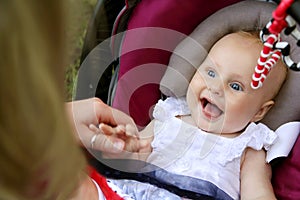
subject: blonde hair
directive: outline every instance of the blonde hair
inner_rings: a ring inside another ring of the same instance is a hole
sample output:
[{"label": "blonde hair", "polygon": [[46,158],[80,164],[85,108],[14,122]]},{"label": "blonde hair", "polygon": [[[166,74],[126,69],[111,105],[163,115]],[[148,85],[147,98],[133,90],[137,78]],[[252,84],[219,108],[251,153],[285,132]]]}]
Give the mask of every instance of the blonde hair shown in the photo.
[{"label": "blonde hair", "polygon": [[263,45],[261,40],[260,39],[260,35],[259,37],[260,32],[259,30],[247,31],[241,31],[243,30],[239,31],[236,33],[246,38],[254,39],[256,42],[262,45]]},{"label": "blonde hair", "polygon": [[60,0],[42,1],[29,0],[27,1],[5,0],[0,2],[0,91],[1,95],[0,106],[0,193],[0,199],[66,199],[74,190],[78,183],[80,175],[85,166],[85,158],[76,143],[67,120],[63,103],[64,49],[64,8]]},{"label": "blonde hair", "polygon": [[[268,77],[273,76],[275,76],[275,78],[273,78],[273,83],[269,87],[268,91],[272,91],[270,93],[266,94],[265,94],[267,98],[272,99],[273,99],[277,96],[285,81],[287,76],[288,69],[282,59],[279,59],[274,67],[276,67],[274,70],[273,68],[268,76]],[[243,37],[250,39],[254,39],[252,40],[263,47],[263,44],[260,38],[259,33],[260,35],[260,30],[255,30],[251,31],[238,31],[237,33]],[[276,86],[278,87],[273,87]]]}]

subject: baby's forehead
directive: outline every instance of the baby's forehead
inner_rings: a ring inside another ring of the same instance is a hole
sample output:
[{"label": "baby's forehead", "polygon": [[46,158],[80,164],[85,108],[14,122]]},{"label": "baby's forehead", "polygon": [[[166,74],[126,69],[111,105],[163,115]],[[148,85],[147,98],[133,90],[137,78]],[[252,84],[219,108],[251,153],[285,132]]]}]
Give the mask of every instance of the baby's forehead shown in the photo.
[{"label": "baby's forehead", "polygon": [[252,48],[257,48],[261,49],[263,46],[263,44],[260,39],[258,34],[245,32],[233,32],[235,33],[230,33],[224,36],[220,39],[212,46],[211,50],[216,47],[221,48],[229,47],[233,45],[236,45],[241,47]]},{"label": "baby's forehead", "polygon": [[[210,63],[214,63],[220,66],[226,65],[227,64],[232,65],[233,68],[238,67],[249,67],[254,70],[255,67],[261,51],[263,46],[259,44],[252,39],[252,43],[251,41],[247,43],[242,43],[245,41],[240,38],[238,39],[240,40],[235,40],[235,38],[224,38],[224,40],[220,42],[215,44],[209,52],[205,60],[204,61],[205,64]],[[248,37],[247,40],[249,40]]]},{"label": "baby's forehead", "polygon": [[[253,61],[253,63],[238,61],[240,62],[235,62],[235,61],[234,57],[231,61],[226,60],[226,58],[221,60],[217,58],[213,55],[208,55],[198,70],[207,70],[211,69],[215,71],[220,76],[224,76],[223,78],[239,79],[243,79],[243,83],[249,82],[249,86],[250,84],[252,79],[252,75],[254,71],[255,65]],[[225,61],[223,60],[227,61],[229,62],[223,62]]]}]

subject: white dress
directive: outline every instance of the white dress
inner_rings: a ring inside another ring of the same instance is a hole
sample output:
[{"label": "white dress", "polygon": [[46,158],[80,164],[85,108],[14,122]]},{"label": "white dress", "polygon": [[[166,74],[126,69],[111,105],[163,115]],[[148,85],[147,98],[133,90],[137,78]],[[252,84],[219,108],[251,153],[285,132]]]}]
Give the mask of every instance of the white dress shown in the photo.
[{"label": "white dress", "polygon": [[[164,169],[171,174],[181,175],[167,183],[175,184],[184,189],[190,189],[196,192],[208,193],[206,195],[216,195],[222,199],[227,199],[226,195],[234,199],[239,199],[240,177],[240,168],[241,156],[246,148],[250,147],[256,150],[260,150],[264,148],[267,150],[275,142],[277,135],[265,125],[260,123],[259,124],[251,123],[242,134],[234,138],[228,138],[208,133],[177,118],[174,116],[181,115],[186,115],[190,113],[185,98],[168,98],[163,101],[161,100],[156,104],[153,115],[156,120],[154,127],[154,139],[152,143],[153,151],[147,161]],[[170,176],[163,175],[160,177],[159,178],[166,178]],[[199,189],[200,186],[206,185],[203,189]],[[184,179],[188,181],[177,181]]]},{"label": "white dress", "polygon": [[231,200],[240,198],[240,161],[245,148],[250,147],[257,150],[264,148],[268,150],[271,145],[275,142],[277,135],[266,126],[262,124],[251,123],[242,134],[234,138],[228,138],[205,132],[196,127],[186,123],[175,117],[178,115],[186,115],[190,114],[185,98],[168,98],[164,101],[160,100],[156,105],[154,109],[153,116],[156,120],[154,124],[154,139],[152,143],[153,151],[146,161],[160,168],[145,175],[152,180],[153,178],[159,187],[147,183],[131,180],[109,180],[114,184],[121,189],[123,193],[130,195],[133,199],[142,200],[162,199],[177,200],[182,199],[178,196],[188,197],[194,199],[214,199]]}]

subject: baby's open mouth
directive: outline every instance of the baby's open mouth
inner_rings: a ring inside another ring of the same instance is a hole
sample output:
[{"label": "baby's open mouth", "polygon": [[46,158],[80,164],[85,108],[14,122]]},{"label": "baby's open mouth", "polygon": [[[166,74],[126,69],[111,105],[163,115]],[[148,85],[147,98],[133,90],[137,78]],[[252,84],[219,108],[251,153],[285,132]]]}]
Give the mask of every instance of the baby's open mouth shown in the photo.
[{"label": "baby's open mouth", "polygon": [[204,98],[200,100],[201,102],[203,113],[209,118],[218,118],[223,112],[218,106],[214,104],[209,100],[205,98]]}]

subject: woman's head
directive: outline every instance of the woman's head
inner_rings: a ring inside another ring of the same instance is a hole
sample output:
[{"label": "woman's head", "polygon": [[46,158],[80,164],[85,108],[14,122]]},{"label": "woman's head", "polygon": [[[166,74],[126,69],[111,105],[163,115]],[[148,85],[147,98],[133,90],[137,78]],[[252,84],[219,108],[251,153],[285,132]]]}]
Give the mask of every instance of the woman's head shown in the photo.
[{"label": "woman's head", "polygon": [[286,70],[282,62],[278,63],[271,71],[263,87],[257,90],[253,90],[250,85],[253,72],[263,46],[258,37],[252,33],[239,32],[226,35],[222,38],[213,46],[208,55],[195,74],[189,86],[187,94],[187,100],[194,119],[198,127],[210,132],[223,133],[235,133],[242,130],[251,122],[256,122],[261,120],[274,103],[273,99],[279,90],[285,78]]},{"label": "woman's head", "polygon": [[73,190],[77,183],[79,176],[79,172],[83,169],[85,161],[75,142],[69,127],[65,115],[63,100],[64,50],[64,17],[63,6],[60,0],[42,1],[29,0],[25,1],[10,0],[0,2],[0,47],[1,51],[0,68],[0,90],[1,94],[0,109],[0,153],[0,199],[52,199],[60,195],[63,200]]}]

